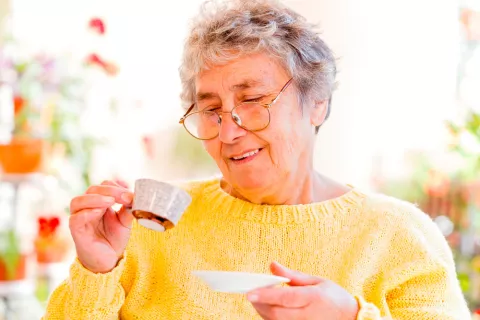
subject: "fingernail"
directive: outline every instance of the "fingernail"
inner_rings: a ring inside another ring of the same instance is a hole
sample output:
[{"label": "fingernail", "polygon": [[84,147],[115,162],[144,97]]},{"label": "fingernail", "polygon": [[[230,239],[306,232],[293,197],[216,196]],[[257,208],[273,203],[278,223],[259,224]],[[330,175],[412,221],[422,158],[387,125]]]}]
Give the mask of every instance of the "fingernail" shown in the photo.
[{"label": "fingernail", "polygon": [[249,294],[248,293],[247,298],[250,302],[257,302],[258,300],[258,295],[256,294]]},{"label": "fingernail", "polygon": [[124,193],[121,195],[121,199],[126,202],[129,203],[131,203],[133,199],[133,197],[131,193]]},{"label": "fingernail", "polygon": [[113,197],[107,196],[103,196],[102,199],[103,202],[109,203],[113,203],[115,202],[115,198]]}]

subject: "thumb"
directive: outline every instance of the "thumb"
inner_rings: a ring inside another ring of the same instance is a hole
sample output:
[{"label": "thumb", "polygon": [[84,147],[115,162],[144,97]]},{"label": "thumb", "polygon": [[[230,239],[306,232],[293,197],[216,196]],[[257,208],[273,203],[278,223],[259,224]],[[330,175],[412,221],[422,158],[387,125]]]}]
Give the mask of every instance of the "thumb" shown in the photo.
[{"label": "thumb", "polygon": [[270,266],[272,274],[290,279],[289,286],[302,286],[315,285],[320,284],[323,280],[322,278],[305,274],[301,272],[292,270],[284,266],[277,262],[273,262]]}]

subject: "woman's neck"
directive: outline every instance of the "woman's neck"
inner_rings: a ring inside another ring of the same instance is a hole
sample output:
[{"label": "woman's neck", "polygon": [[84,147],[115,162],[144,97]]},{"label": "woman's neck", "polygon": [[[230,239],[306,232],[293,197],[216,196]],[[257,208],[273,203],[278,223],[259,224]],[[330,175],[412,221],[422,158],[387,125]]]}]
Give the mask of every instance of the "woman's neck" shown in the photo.
[{"label": "woman's neck", "polygon": [[325,201],[335,198],[344,194],[350,190],[350,188],[321,175],[314,170],[300,179],[287,179],[268,187],[262,189],[248,190],[244,190],[234,187],[224,179],[221,180],[221,186],[224,191],[237,198],[250,202],[258,204],[285,205],[307,204]]}]

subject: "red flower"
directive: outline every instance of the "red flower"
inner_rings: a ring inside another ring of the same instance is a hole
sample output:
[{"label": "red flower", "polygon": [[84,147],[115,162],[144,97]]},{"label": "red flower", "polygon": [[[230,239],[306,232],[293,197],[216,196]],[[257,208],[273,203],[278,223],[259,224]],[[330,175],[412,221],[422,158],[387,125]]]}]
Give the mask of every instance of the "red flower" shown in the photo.
[{"label": "red flower", "polygon": [[86,61],[87,65],[90,65],[97,66],[104,70],[108,75],[113,76],[117,74],[118,72],[118,68],[116,65],[101,58],[98,54],[92,53],[87,57]]},{"label": "red flower", "polygon": [[105,34],[105,25],[103,21],[99,18],[92,18],[89,22],[89,28],[101,35]]},{"label": "red flower", "polygon": [[42,236],[48,236],[53,234],[60,224],[60,221],[58,217],[54,217],[50,218],[41,217],[38,219],[39,231],[39,235]]},{"label": "red flower", "polygon": [[96,54],[93,53],[88,56],[86,60],[87,64],[92,65],[97,65],[102,67],[102,69],[105,65],[105,61]]}]

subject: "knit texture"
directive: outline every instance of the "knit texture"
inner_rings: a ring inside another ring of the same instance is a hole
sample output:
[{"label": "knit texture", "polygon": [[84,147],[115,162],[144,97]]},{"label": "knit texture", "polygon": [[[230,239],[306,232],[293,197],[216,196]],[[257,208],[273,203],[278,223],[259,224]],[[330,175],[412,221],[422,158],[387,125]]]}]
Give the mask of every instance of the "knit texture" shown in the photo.
[{"label": "knit texture", "polygon": [[451,252],[444,238],[430,218],[412,204],[381,195],[370,195],[354,189],[336,199],[305,205],[257,205],[233,197],[221,190],[218,178],[206,181],[192,182],[184,186],[194,200],[176,227],[166,232],[154,232],[135,223],[125,255],[114,270],[106,274],[95,274],[83,268],[78,260],[72,265],[70,275],[52,294],[44,319],[106,320],[111,319],[198,319],[260,319],[244,295],[213,292],[191,272],[195,270],[218,270],[269,273],[270,262],[276,261],[292,269],[329,279],[337,283],[359,299],[369,310],[360,313],[359,320],[380,319],[379,314],[386,319],[423,320],[471,319],[457,280]]}]

